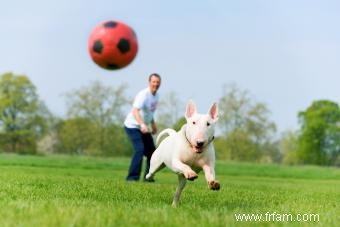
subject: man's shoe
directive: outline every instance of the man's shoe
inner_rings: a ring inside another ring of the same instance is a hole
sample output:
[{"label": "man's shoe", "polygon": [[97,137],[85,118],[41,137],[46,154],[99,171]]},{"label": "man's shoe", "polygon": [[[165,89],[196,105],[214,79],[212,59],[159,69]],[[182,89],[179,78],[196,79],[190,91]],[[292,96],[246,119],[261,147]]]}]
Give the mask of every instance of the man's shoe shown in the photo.
[{"label": "man's shoe", "polygon": [[144,178],[144,182],[150,183],[154,183],[156,181],[152,178],[148,179]]},{"label": "man's shoe", "polygon": [[126,179],[126,182],[138,182],[140,180],[134,179]]}]

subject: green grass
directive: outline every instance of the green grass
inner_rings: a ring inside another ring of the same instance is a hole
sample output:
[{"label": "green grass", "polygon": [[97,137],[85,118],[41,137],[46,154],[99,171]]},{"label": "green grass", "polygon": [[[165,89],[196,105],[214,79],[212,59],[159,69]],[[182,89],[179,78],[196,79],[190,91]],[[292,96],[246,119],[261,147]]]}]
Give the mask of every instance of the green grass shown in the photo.
[{"label": "green grass", "polygon": [[[0,220],[1,226],[142,226],[246,226],[250,225],[275,226],[339,226],[340,203],[340,170],[335,168],[324,168],[312,166],[294,167],[274,165],[260,165],[244,163],[224,162],[217,162],[217,178],[221,184],[221,190],[217,192],[208,190],[202,172],[196,182],[189,182],[183,192],[180,206],[175,209],[171,207],[172,197],[176,186],[177,176],[168,170],[162,170],[156,177],[157,182],[153,184],[147,183],[128,183],[124,180],[129,163],[129,159],[125,159],[55,156],[21,156],[0,154]],[[264,216],[266,212],[280,214],[315,214],[319,214],[319,221],[295,222],[285,221],[237,222],[234,214],[260,214]]]}]

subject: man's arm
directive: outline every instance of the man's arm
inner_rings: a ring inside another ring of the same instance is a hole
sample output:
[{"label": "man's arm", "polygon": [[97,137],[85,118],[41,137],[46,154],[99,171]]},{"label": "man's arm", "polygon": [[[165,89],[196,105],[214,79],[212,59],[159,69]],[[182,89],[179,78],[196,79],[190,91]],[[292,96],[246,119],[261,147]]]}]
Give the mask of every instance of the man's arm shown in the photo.
[{"label": "man's arm", "polygon": [[142,119],[142,118],[139,112],[139,109],[135,107],[132,108],[132,113],[137,122],[140,126],[140,129],[142,133],[147,133],[148,131],[147,125],[146,125]]}]

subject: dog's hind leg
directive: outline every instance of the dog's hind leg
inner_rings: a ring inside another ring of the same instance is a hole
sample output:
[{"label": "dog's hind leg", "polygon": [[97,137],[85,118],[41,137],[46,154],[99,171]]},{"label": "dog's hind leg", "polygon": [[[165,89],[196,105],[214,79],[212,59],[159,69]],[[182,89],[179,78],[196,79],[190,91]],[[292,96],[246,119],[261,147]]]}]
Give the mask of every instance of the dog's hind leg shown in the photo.
[{"label": "dog's hind leg", "polygon": [[163,163],[159,164],[161,165],[155,166],[150,166],[149,172],[146,176],[146,179],[153,179],[154,176],[156,172],[157,172],[165,167],[165,164]]},{"label": "dog's hind leg", "polygon": [[146,179],[149,180],[153,179],[154,174],[165,167],[165,164],[158,158],[157,157],[157,153],[155,153],[152,157],[150,161],[150,166],[148,174],[146,175]]},{"label": "dog's hind leg", "polygon": [[173,207],[177,207],[182,191],[184,188],[186,184],[186,179],[183,174],[178,174],[178,184],[173,200],[172,205]]}]

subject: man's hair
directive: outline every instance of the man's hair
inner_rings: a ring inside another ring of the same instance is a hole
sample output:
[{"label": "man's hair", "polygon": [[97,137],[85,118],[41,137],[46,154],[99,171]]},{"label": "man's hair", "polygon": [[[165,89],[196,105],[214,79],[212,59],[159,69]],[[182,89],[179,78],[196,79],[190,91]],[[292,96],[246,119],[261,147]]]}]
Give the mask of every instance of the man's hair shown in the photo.
[{"label": "man's hair", "polygon": [[150,82],[152,77],[154,76],[160,79],[161,81],[161,79],[160,75],[156,73],[153,73],[149,75],[149,82]]}]

